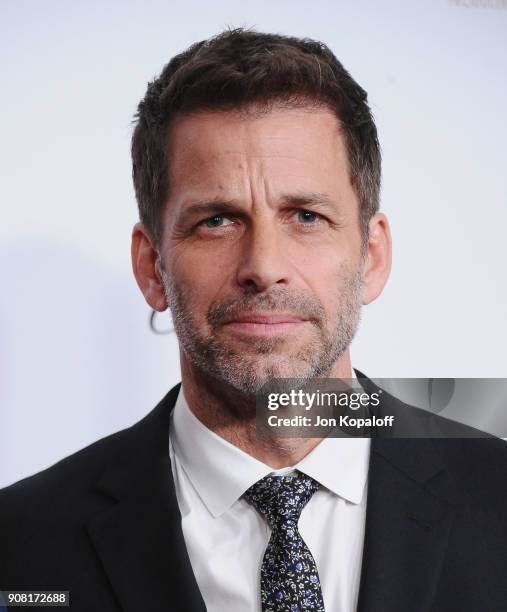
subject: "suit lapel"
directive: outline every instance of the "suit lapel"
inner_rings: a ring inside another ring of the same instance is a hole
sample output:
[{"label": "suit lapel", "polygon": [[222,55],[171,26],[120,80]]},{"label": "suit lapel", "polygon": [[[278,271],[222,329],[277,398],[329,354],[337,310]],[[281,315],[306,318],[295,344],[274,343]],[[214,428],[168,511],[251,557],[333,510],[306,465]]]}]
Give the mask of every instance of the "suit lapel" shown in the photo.
[{"label": "suit lapel", "polygon": [[192,570],[184,541],[168,451],[169,415],[174,406],[179,388],[178,384],[145,419],[125,432],[125,438],[113,465],[109,467],[98,483],[97,490],[109,497],[110,506],[88,522],[88,531],[106,573],[119,602],[125,612],[148,610],[155,612],[186,609],[190,612],[205,612],[205,607]]},{"label": "suit lapel", "polygon": [[407,471],[400,469],[400,465],[406,464],[407,453],[414,460],[428,461],[428,454],[435,451],[429,447],[430,440],[392,440],[372,439],[364,549],[358,608],[358,612],[376,612],[380,610],[421,612],[430,610],[444,558],[453,513],[448,503],[432,494]]},{"label": "suit lapel", "polygon": [[[452,484],[446,480],[445,461],[441,453],[442,445],[429,438],[409,439],[372,437],[371,448],[363,560],[358,603],[358,612],[376,612],[383,609],[392,612],[426,612],[431,609],[445,554],[456,502]],[[401,415],[411,407],[395,403],[386,412]],[[361,379],[363,386],[371,391],[372,381]]]}]

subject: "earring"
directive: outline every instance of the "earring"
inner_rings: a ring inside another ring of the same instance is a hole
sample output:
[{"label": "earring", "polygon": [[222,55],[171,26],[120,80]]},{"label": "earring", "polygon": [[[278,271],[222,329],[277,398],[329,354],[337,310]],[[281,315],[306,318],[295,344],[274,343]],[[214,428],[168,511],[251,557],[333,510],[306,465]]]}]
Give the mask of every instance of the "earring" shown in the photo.
[{"label": "earring", "polygon": [[172,327],[165,330],[161,330],[157,328],[155,324],[155,320],[157,315],[157,311],[153,309],[152,310],[149,317],[149,326],[152,332],[156,334],[157,335],[167,335],[174,332],[174,328]]}]

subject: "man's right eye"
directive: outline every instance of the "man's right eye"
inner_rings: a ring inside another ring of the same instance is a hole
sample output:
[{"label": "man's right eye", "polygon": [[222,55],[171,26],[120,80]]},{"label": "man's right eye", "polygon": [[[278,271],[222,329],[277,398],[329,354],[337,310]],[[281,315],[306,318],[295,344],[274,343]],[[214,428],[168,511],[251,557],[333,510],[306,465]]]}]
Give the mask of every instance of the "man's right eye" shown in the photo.
[{"label": "man's right eye", "polygon": [[229,219],[223,215],[216,215],[202,221],[201,224],[207,227],[212,228],[222,227],[223,226],[232,224],[233,222]]}]

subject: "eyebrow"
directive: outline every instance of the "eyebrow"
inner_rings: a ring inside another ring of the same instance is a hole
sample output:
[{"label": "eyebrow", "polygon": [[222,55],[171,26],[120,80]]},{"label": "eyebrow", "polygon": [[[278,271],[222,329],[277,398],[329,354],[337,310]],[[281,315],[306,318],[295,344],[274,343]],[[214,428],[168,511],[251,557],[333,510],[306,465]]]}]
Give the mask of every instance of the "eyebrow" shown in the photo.
[{"label": "eyebrow", "polygon": [[281,197],[281,202],[287,205],[300,206],[309,206],[317,208],[334,208],[336,205],[336,201],[326,194],[317,192],[307,192],[299,191],[293,194],[287,194]]},{"label": "eyebrow", "polygon": [[[240,205],[237,200],[225,200],[218,198],[218,199],[195,202],[185,207],[180,216],[179,223],[184,223],[197,216],[208,214],[210,215],[231,212],[239,213]],[[279,199],[279,204],[287,206],[319,208],[336,210],[336,202],[329,196],[323,193],[299,191],[291,194],[284,194]]]}]

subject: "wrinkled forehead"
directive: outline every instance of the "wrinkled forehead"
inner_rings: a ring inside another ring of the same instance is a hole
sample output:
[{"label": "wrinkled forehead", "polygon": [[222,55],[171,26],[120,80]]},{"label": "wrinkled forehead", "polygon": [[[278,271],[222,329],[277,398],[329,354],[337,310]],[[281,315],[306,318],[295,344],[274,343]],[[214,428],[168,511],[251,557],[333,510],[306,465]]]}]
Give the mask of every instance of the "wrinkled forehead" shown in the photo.
[{"label": "wrinkled forehead", "polygon": [[233,111],[202,111],[178,117],[169,131],[167,146],[167,158],[170,196],[176,196],[182,190],[233,189],[238,181],[245,181],[247,176],[253,179],[269,181],[274,190],[280,181],[280,189],[287,190],[287,181],[297,182],[298,189],[322,191],[322,186],[328,184],[329,189],[336,189],[340,183],[350,183],[347,157],[339,122],[333,112],[326,108],[292,108],[276,107],[268,111],[259,112]]}]

